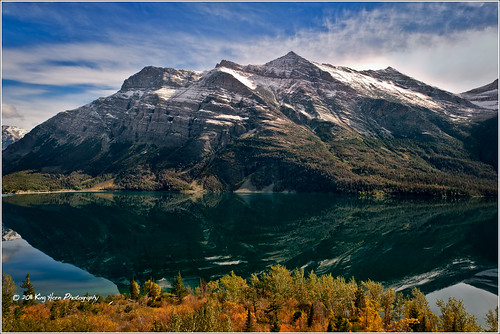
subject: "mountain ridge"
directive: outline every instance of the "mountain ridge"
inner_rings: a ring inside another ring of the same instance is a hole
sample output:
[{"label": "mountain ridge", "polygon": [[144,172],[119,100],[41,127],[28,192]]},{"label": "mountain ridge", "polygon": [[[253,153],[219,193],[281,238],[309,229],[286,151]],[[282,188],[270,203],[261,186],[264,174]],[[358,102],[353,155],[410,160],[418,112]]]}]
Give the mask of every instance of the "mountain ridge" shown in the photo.
[{"label": "mountain ridge", "polygon": [[474,104],[487,109],[498,110],[498,78],[491,83],[462,93],[459,95],[469,100]]},{"label": "mountain ridge", "polygon": [[474,129],[486,123],[490,129],[498,111],[479,107],[463,97],[424,84],[391,68],[375,71],[358,71],[348,68],[312,62],[292,52],[262,65],[240,65],[224,59],[211,70],[202,72],[148,66],[125,80],[118,92],[73,110],[62,112],[35,128],[20,141],[4,151],[4,175],[29,170],[45,173],[66,174],[78,171],[93,177],[110,175],[117,189],[233,191],[247,189],[278,191],[375,192],[439,195],[448,194],[471,194],[482,195],[496,193],[495,153],[476,154],[477,145],[493,138],[482,138]]}]

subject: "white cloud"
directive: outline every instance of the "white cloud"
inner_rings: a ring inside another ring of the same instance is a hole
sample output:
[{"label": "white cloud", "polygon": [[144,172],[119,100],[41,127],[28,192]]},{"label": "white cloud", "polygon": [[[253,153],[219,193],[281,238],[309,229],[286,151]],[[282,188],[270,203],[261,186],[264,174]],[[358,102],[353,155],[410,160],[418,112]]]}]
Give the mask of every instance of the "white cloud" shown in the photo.
[{"label": "white cloud", "polygon": [[15,106],[8,104],[2,103],[2,119],[12,119],[23,120],[24,118],[24,116],[20,114]]}]

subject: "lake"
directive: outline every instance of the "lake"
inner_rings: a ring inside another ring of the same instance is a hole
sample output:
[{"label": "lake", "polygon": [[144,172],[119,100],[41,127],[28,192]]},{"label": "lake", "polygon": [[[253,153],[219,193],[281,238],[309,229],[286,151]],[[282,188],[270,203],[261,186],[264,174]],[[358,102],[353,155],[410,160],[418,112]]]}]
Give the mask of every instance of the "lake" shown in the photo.
[{"label": "lake", "polygon": [[141,283],[152,277],[167,289],[179,270],[189,285],[197,286],[200,279],[213,280],[232,271],[244,278],[279,263],[290,269],[297,268],[359,280],[371,279],[405,292],[416,286],[431,298],[446,298],[447,293],[466,294],[471,301],[475,296],[486,310],[497,305],[498,285],[498,208],[496,199],[461,199],[451,200],[407,199],[378,199],[328,194],[199,194],[102,192],[98,193],[68,193],[3,196],[3,224],[21,235],[22,239],[3,241],[3,272],[12,275],[18,286],[29,272],[36,290],[42,294],[70,292],[74,294],[108,294],[127,291],[132,276]]}]

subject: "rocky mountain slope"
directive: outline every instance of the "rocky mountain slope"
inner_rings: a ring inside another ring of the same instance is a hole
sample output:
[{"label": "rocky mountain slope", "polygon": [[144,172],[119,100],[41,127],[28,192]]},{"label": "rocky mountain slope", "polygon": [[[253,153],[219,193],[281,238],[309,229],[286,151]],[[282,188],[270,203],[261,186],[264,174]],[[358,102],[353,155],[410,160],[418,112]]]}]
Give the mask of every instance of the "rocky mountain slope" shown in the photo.
[{"label": "rocky mountain slope", "polygon": [[481,107],[494,110],[498,110],[498,79],[489,84],[466,92],[459,94],[473,103]]},{"label": "rocky mountain slope", "polygon": [[19,127],[2,125],[2,149],[3,151],[6,147],[22,138],[25,134],[29,132],[28,130],[17,128]]},{"label": "rocky mountain slope", "polygon": [[[210,71],[202,72],[152,67],[147,67],[126,80],[119,91],[74,110],[62,112],[35,128],[21,140],[4,151],[4,175],[26,170],[55,174],[66,174],[77,171],[93,177],[109,177],[116,188],[149,190],[266,191],[319,191],[338,192],[438,194],[496,194],[496,155],[497,111],[481,107],[462,97],[425,84],[390,68],[377,71],[357,71],[347,68],[311,62],[292,52],[263,65],[241,65],[224,60]],[[484,152],[479,152],[485,141],[489,143]]]}]

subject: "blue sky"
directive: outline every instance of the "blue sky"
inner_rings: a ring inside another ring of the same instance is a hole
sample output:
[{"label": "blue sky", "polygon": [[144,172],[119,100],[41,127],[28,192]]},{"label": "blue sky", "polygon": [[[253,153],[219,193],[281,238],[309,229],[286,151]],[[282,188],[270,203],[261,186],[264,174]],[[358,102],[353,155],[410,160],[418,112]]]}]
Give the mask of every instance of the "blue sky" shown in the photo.
[{"label": "blue sky", "polygon": [[281,56],[292,50],[309,60],[361,69],[377,69],[391,66],[413,77],[441,88],[457,93],[489,83],[498,77],[498,2],[415,2],[411,3],[301,2],[217,2],[152,2],[148,3],[118,2],[103,3],[95,2],[2,2],[2,123],[30,129],[61,111],[75,108],[118,90],[123,80],[149,65],[208,71],[224,58],[242,64],[261,64]]}]

